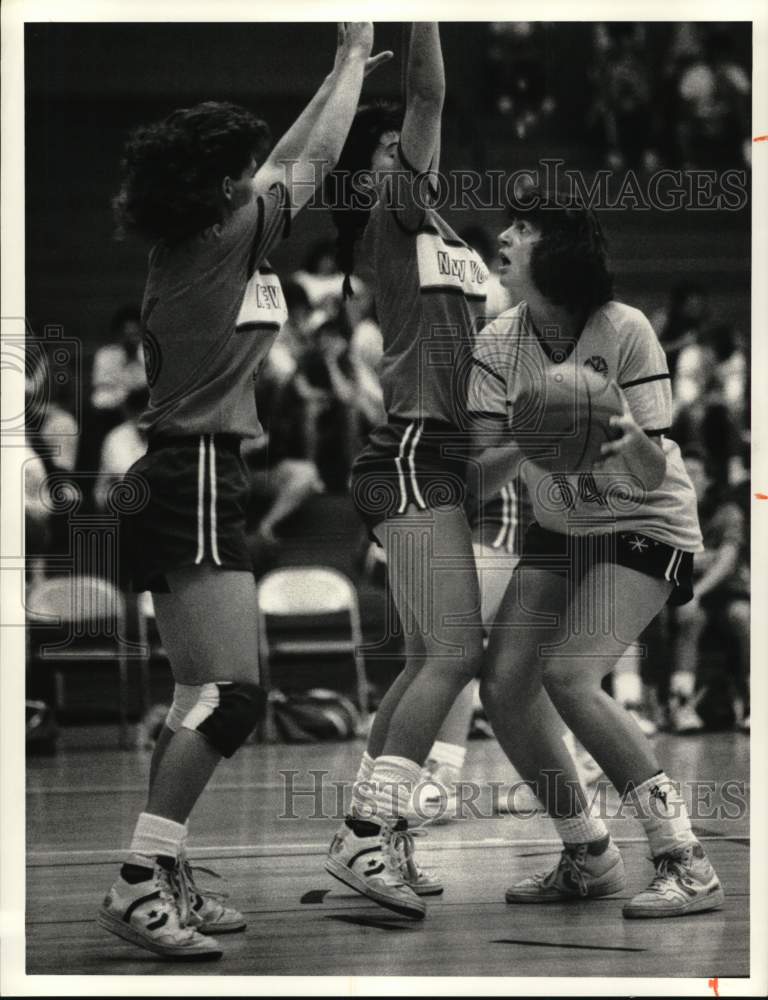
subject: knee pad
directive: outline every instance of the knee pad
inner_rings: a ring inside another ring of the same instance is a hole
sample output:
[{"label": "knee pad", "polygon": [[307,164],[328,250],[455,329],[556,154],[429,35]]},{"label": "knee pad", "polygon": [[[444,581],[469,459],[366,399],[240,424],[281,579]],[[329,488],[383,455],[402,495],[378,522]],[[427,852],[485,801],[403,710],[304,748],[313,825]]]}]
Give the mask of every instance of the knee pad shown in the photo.
[{"label": "knee pad", "polygon": [[226,758],[230,758],[245,741],[263,715],[266,702],[266,694],[259,685],[233,682],[219,682],[202,685],[198,690],[200,694],[196,703],[183,720],[181,726],[198,732],[205,737],[209,744]]},{"label": "knee pad", "polygon": [[197,703],[206,685],[186,685],[175,683],[173,701],[165,719],[165,726],[175,733],[183,724],[185,718]]}]

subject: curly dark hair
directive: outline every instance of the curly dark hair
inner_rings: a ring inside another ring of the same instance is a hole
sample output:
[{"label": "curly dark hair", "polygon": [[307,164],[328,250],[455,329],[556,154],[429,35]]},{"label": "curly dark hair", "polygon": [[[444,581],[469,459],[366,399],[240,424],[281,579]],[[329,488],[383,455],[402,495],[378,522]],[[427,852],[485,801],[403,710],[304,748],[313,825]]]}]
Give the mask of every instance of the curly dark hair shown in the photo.
[{"label": "curly dark hair", "polygon": [[175,243],[222,221],[221,182],[225,176],[239,177],[248,165],[252,156],[261,163],[272,140],[267,124],[247,110],[231,103],[208,101],[189,108],[177,110],[163,120],[134,130],[127,140],[121,165],[122,177],[120,190],[112,202],[119,235],[132,231],[152,240],[160,239]]},{"label": "curly dark hair", "polygon": [[337,257],[339,266],[345,275],[344,284],[344,296],[352,295],[351,276],[354,270],[354,244],[364,232],[373,204],[358,185],[361,173],[371,170],[373,155],[383,134],[392,131],[402,131],[404,108],[394,102],[377,101],[358,108],[337,165],[324,182],[325,202],[330,207],[332,219],[337,231]]},{"label": "curly dark hair", "polygon": [[596,214],[576,197],[558,192],[545,192],[539,189],[530,189],[509,207],[511,219],[523,219],[541,229],[541,238],[534,244],[531,255],[531,274],[538,289],[548,300],[573,312],[591,311],[613,298],[613,275],[608,271],[606,241]]}]

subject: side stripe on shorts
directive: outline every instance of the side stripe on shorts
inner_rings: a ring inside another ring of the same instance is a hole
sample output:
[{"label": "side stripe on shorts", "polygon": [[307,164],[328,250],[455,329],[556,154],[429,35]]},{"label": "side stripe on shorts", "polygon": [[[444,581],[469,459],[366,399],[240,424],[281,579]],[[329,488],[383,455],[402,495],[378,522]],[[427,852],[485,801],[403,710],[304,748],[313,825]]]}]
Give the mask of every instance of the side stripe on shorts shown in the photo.
[{"label": "side stripe on shorts", "polygon": [[682,550],[674,549],[671,557],[666,569],[664,578],[669,581],[673,581],[677,584],[679,584],[678,576],[677,576],[684,554]]},{"label": "side stripe on shorts", "polygon": [[402,513],[406,510],[408,502],[408,497],[406,489],[405,477],[402,464],[406,445],[411,434],[414,428],[414,424],[410,422],[403,435],[395,462],[398,475],[398,481],[400,489],[401,499],[398,509],[398,513]]},{"label": "side stripe on shorts", "polygon": [[210,506],[210,526],[211,552],[213,559],[217,565],[222,565],[219,553],[217,535],[217,513],[216,509],[217,491],[216,450],[213,435],[210,435],[210,454],[209,458],[210,486],[211,491]]},{"label": "side stripe on shorts", "polygon": [[211,555],[216,565],[222,565],[218,548],[217,505],[217,482],[216,453],[213,435],[201,435],[199,442],[197,488],[197,548],[195,564],[199,565],[205,557],[206,551],[206,459],[208,463],[208,480],[210,495],[208,507],[209,534]]},{"label": "side stripe on shorts", "polygon": [[201,563],[205,554],[204,498],[205,478],[205,449],[204,436],[200,435],[199,443],[198,466],[198,477],[197,484],[198,488],[197,507],[197,540],[198,542],[195,563],[197,565]]}]

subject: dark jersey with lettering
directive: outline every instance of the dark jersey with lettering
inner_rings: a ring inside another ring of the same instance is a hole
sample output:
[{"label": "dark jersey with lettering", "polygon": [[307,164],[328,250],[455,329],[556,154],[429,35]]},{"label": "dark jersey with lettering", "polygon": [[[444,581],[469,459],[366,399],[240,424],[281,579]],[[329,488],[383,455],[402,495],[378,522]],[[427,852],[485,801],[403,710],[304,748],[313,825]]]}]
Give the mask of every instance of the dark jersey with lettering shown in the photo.
[{"label": "dark jersey with lettering", "polygon": [[249,438],[260,433],[254,398],[254,379],[287,314],[279,280],[264,258],[268,252],[290,229],[290,204],[287,190],[283,184],[273,184],[267,192],[254,191],[252,200],[222,224],[214,226],[176,245],[157,244],[150,253],[148,275],[142,307],[145,364],[150,391],[150,402],[139,424],[150,437],[229,433]]},{"label": "dark jersey with lettering", "polygon": [[463,426],[466,409],[466,386],[476,319],[484,314],[488,269],[478,254],[465,244],[431,206],[423,208],[420,224],[411,230],[405,223],[400,201],[415,197],[410,182],[399,183],[408,171],[387,180],[376,205],[372,209],[358,254],[364,278],[371,283],[383,340],[383,354],[379,371],[387,414],[407,420],[436,419]]}]

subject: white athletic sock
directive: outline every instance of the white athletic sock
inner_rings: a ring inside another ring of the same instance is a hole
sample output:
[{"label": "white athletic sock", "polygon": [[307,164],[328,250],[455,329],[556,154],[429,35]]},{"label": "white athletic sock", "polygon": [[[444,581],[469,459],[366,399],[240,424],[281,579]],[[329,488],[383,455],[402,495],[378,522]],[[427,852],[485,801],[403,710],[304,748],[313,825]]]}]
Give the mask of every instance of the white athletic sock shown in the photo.
[{"label": "white athletic sock", "polygon": [[588,843],[603,839],[609,833],[602,819],[593,817],[586,812],[580,812],[575,817],[561,818],[551,817],[558,834],[565,845],[574,845]]},{"label": "white athletic sock", "polygon": [[466,748],[467,747],[436,740],[429,754],[429,759],[433,760],[439,765],[449,765],[460,773],[463,767],[466,755]]},{"label": "white athletic sock", "polygon": [[152,859],[158,856],[177,858],[186,830],[185,825],[163,817],[143,812],[139,817],[134,832],[130,848],[131,853],[145,858]]},{"label": "white athletic sock", "polygon": [[372,802],[373,789],[371,783],[375,760],[364,750],[353,786],[350,811],[353,816],[360,818],[369,818],[373,811]]},{"label": "white athletic sock", "polygon": [[684,671],[674,671],[671,676],[670,681],[670,693],[679,697],[685,700],[691,699],[695,692],[695,676],[692,672]]},{"label": "white athletic sock", "polygon": [[642,685],[641,680],[638,674],[628,673],[620,673],[614,675],[613,682],[613,695],[616,702],[623,706],[636,706],[642,704]]},{"label": "white athletic sock", "polygon": [[421,776],[421,766],[412,760],[396,756],[380,756],[375,761],[371,780],[374,788],[374,806],[377,815],[384,819],[395,819],[407,812],[414,787],[419,783]]},{"label": "white athletic sock", "polygon": [[685,804],[677,788],[664,772],[660,772],[635,788],[627,797],[643,826],[654,857],[696,841],[690,822]]}]

